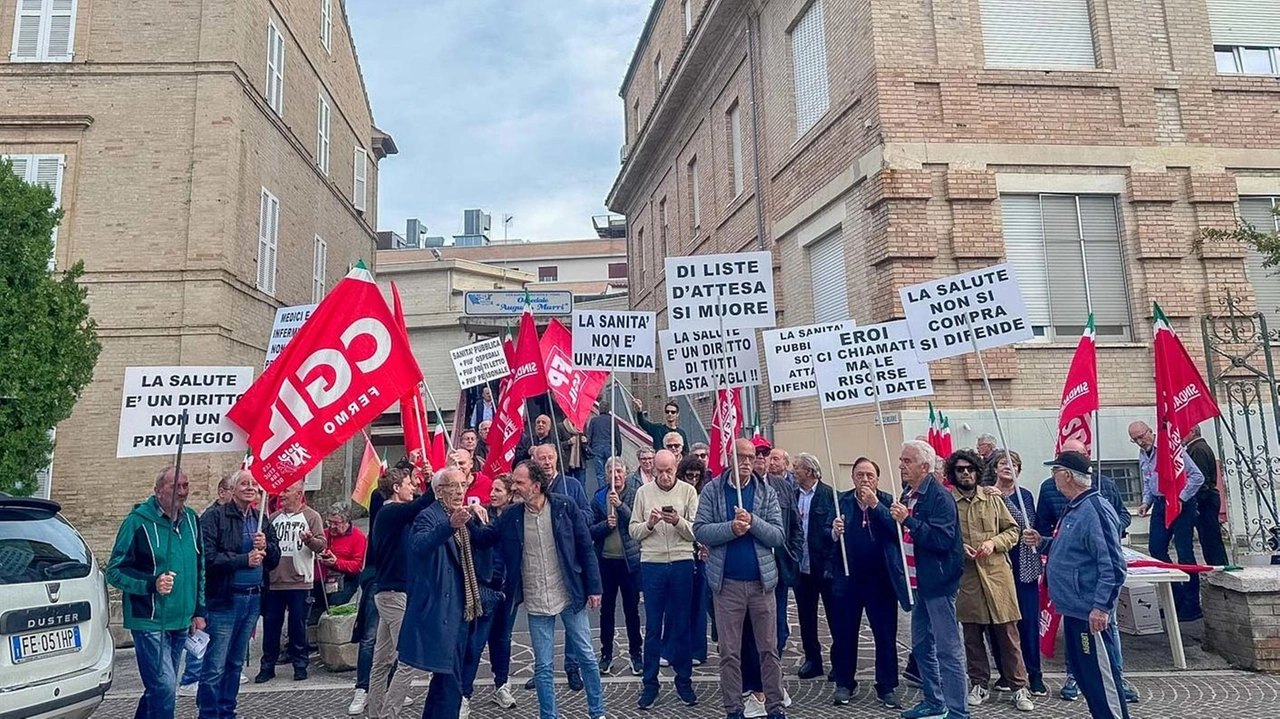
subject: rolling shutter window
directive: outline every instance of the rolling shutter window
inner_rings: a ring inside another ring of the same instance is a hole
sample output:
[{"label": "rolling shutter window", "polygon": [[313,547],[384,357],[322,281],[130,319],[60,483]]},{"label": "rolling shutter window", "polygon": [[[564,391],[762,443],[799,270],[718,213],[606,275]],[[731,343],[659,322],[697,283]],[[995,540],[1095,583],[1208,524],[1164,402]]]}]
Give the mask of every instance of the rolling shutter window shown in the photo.
[{"label": "rolling shutter window", "polygon": [[808,246],[814,318],[815,323],[842,321],[849,318],[848,281],[845,269],[845,258],[844,245],[841,232],[837,231]]},{"label": "rolling shutter window", "polygon": [[825,43],[825,26],[822,0],[815,0],[794,27],[791,34],[793,61],[796,131],[797,137],[804,135],[826,112],[829,106],[827,55]]},{"label": "rolling shutter window", "polygon": [[990,68],[1037,69],[1068,68],[1096,68],[1096,62],[1088,0],[980,0],[986,66]]},{"label": "rolling shutter window", "polygon": [[1118,226],[1118,214],[1115,197],[1100,195],[1002,195],[1001,202],[1007,259],[1015,268],[1028,313],[1036,334],[1050,340],[1071,341],[1082,332],[1090,312],[1094,313],[1098,339],[1124,342],[1130,338],[1131,321]]},{"label": "rolling shutter window", "polygon": [[1273,4],[1256,0],[1207,0],[1213,45],[1229,46],[1280,47],[1280,15]]},{"label": "rolling shutter window", "polygon": [[1006,259],[1015,269],[1030,321],[1038,337],[1047,335],[1047,328],[1051,323],[1049,287],[1040,214],[1039,198],[1035,195],[1002,195],[1000,199]]},{"label": "rolling shutter window", "polygon": [[275,294],[278,242],[279,200],[264,188],[262,192],[260,211],[260,229],[258,253],[257,288],[270,296]]},{"label": "rolling shutter window", "polygon": [[[1248,277],[1254,288],[1257,310],[1265,316],[1269,332],[1274,336],[1280,328],[1280,267],[1263,268],[1263,256],[1256,249],[1250,248],[1246,257],[1246,268]],[[1240,198],[1239,207],[1240,218],[1260,232],[1275,232],[1280,229],[1277,218],[1273,213],[1274,198],[1262,197]]]}]

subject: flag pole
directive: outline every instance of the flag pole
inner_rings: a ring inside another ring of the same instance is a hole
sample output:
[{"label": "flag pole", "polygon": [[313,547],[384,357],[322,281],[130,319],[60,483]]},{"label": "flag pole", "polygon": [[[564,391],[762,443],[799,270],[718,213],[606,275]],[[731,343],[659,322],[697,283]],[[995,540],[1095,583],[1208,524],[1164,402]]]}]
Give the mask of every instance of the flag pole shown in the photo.
[{"label": "flag pole", "polygon": [[[834,473],[836,469],[832,454],[825,408],[819,397],[819,406],[825,444],[826,448],[829,471],[833,472],[831,482],[834,489]],[[843,531],[839,539],[843,568],[847,577],[851,576],[846,547],[846,541]],[[856,486],[855,488],[855,502],[856,500]]]},{"label": "flag pole", "polygon": [[[561,454],[561,439],[559,429],[559,421],[556,420],[555,415],[556,404],[549,387],[545,394],[548,401],[550,417],[552,421],[553,430],[556,442],[557,455]],[[560,458],[562,469],[567,465],[567,458],[562,457]]]},{"label": "flag pole", "polygon": [[[1011,463],[1013,458],[1009,454],[1010,449],[1006,440],[990,381],[982,354],[976,342],[976,336],[973,332],[966,315],[962,312],[960,316],[970,340],[972,347],[978,361],[983,381],[993,414],[1002,449]],[[1013,480],[1014,494],[1017,499],[1019,507],[1025,517],[1030,518],[1021,494],[1016,471]]]},{"label": "flag pole", "polygon": [[[454,448],[449,433],[444,430],[443,415],[439,405],[436,401],[428,383],[426,382],[424,377],[422,384],[428,395],[437,414],[438,424],[445,438],[447,447],[451,453]],[[424,443],[424,454],[427,450]]]},{"label": "flag pole", "polygon": [[[739,462],[736,450],[736,442],[738,437],[734,436],[730,450],[733,458],[734,480],[738,483],[737,490],[738,507],[744,509],[741,482],[739,478]],[[717,311],[719,327],[720,354],[722,359],[727,359],[727,353],[725,349],[725,334],[723,318],[723,298],[721,293],[717,298]],[[718,389],[724,389],[728,393],[727,378],[722,367],[717,374],[717,381]]]},{"label": "flag pole", "polygon": [[[430,465],[428,447],[425,437],[425,432],[423,426],[427,419],[419,412],[425,412],[425,407],[420,405],[420,395],[414,399],[413,413],[417,416],[417,428],[420,450],[423,455],[421,459],[425,465]],[[422,382],[423,386],[425,386],[425,381]]]},{"label": "flag pole", "polygon": [[[901,485],[899,480],[895,477],[893,472],[894,462],[892,458],[880,397],[880,389],[878,381],[873,381],[872,386],[878,425],[879,423],[886,460],[886,466],[888,470],[892,486],[896,493]],[[906,583],[909,603],[914,605],[915,600],[913,591],[909,581],[911,574],[907,561],[902,523],[895,522],[898,535],[898,540],[900,558],[903,567],[904,575],[908,579]]]}]

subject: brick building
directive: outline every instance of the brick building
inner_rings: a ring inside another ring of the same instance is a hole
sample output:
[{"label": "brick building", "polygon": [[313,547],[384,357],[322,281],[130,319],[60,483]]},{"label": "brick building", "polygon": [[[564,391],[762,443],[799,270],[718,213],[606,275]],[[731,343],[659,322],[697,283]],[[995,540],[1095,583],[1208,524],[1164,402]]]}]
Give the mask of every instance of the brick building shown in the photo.
[{"label": "brick building", "polygon": [[[1153,418],[1150,306],[1158,300],[1198,361],[1204,358],[1199,319],[1232,293],[1276,318],[1280,285],[1243,246],[1194,244],[1203,227],[1231,227],[1239,214],[1274,230],[1269,210],[1280,191],[1280,79],[1280,7],[1246,0],[1073,0],[1037,3],[1014,0],[776,0],[738,4],[711,0],[656,0],[621,88],[627,122],[622,166],[606,205],[628,217],[632,306],[665,313],[662,256],[763,249],[772,251],[783,326],[849,318],[865,324],[902,317],[897,288],[1007,260],[1017,267],[1038,339],[985,353],[1009,443],[1023,453],[1031,481],[1051,451],[1063,376],[1089,309],[1097,315],[1102,401],[1101,456],[1124,490],[1136,490],[1136,454],[1123,429],[1131,418]],[[995,431],[976,361],[970,356],[931,363],[937,403],[951,415],[958,446],[972,446],[977,432]],[[761,415],[782,444],[825,456],[816,399],[771,403],[760,387]],[[840,478],[858,453],[884,458],[872,408],[828,412]],[[923,400],[889,406],[890,443],[924,432]],[[656,378],[635,391],[656,400]],[[695,402],[709,417],[709,397]]]},{"label": "brick building", "polygon": [[[92,312],[104,347],[93,378],[71,417],[58,427],[51,493],[99,550],[132,504],[148,494],[164,457],[116,460],[115,450],[124,368],[141,365],[232,365],[261,367],[275,308],[312,302],[335,284],[356,260],[373,261],[379,160],[396,151],[392,140],[374,126],[342,0],[277,0],[273,2],[175,3],[150,0],[20,0],[0,4],[0,29],[13,43],[0,67],[0,153],[15,160],[15,170],[52,187],[67,215],[57,233],[53,264],[61,269],[83,259]],[[238,466],[240,456],[188,453],[183,464],[192,476],[192,506],[202,510],[219,475]],[[340,462],[326,468],[341,477]]]}]

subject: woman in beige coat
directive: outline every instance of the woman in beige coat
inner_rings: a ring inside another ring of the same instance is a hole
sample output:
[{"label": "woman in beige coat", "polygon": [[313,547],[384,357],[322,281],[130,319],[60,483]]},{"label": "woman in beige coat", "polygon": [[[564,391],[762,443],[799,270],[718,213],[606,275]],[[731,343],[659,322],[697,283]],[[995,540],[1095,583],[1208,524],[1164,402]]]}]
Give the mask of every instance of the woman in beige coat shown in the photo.
[{"label": "woman in beige coat", "polygon": [[967,559],[957,595],[956,614],[963,627],[968,673],[971,687],[968,699],[969,706],[976,706],[990,699],[991,671],[985,640],[990,627],[1006,678],[1014,690],[1013,701],[1019,710],[1030,711],[1034,709],[1028,688],[1028,678],[1021,654],[1018,626],[1021,617],[1008,552],[1018,544],[1020,530],[1001,498],[984,491],[977,485],[984,463],[974,452],[962,450],[952,454],[946,462],[945,473],[953,487],[952,492],[957,504],[957,517]]}]

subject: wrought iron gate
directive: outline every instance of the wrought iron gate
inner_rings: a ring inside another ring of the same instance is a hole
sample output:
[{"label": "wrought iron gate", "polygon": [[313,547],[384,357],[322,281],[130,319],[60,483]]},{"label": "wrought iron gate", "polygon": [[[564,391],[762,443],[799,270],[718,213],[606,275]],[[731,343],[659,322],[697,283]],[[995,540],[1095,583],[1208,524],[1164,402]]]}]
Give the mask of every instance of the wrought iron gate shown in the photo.
[{"label": "wrought iron gate", "polygon": [[1228,509],[1229,546],[1233,559],[1238,562],[1242,555],[1274,555],[1280,552],[1280,495],[1280,402],[1272,355],[1272,343],[1280,341],[1276,328],[1269,330],[1263,314],[1241,312],[1239,299],[1229,293],[1224,302],[1226,314],[1205,316],[1202,321],[1209,386],[1223,413],[1216,421],[1218,450]]}]

